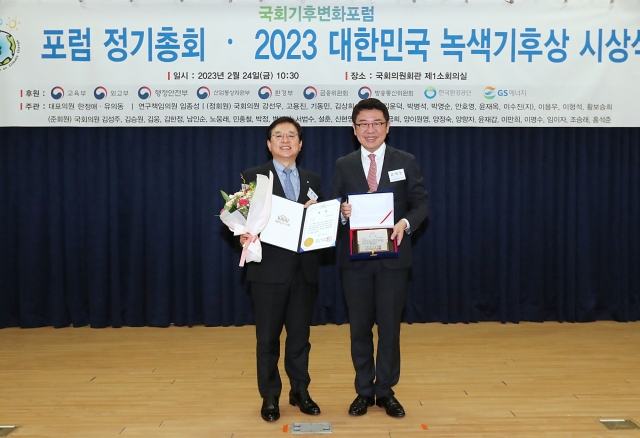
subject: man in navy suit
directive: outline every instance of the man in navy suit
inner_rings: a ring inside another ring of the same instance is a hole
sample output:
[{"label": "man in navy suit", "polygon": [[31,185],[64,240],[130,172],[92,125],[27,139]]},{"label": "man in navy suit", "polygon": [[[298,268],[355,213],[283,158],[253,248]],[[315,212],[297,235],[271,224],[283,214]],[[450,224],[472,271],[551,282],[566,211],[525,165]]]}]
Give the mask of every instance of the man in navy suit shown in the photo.
[{"label": "man in navy suit", "polygon": [[[318,255],[313,251],[299,254],[262,242],[262,261],[258,263],[252,262],[247,264],[247,279],[250,283],[254,305],[257,345],[257,373],[259,393],[263,399],[261,415],[265,421],[275,421],[280,417],[279,402],[282,386],[278,365],[280,353],[280,336],[284,326],[287,333],[284,364],[291,386],[289,397],[290,404],[299,407],[302,413],[313,415],[321,414],[319,407],[311,398],[308,391],[310,380],[308,366],[310,347],[309,338],[312,313],[318,279]],[[274,121],[267,130],[267,145],[273,157],[271,161],[242,173],[246,183],[256,180],[258,174],[269,176],[269,170],[274,174],[273,194],[290,199],[307,206],[321,199],[321,181],[318,175],[296,166],[296,159],[302,148],[302,128],[292,117],[281,117]],[[249,235],[242,235],[239,243],[244,244]]]},{"label": "man in navy suit", "polygon": [[[405,235],[416,229],[427,216],[429,207],[422,175],[414,156],[386,145],[385,140],[390,128],[388,108],[378,99],[370,98],[361,101],[354,106],[352,114],[353,130],[361,146],[358,150],[337,160],[333,180],[333,197],[346,199],[341,205],[342,223],[338,258],[342,273],[343,287],[349,314],[352,359],[356,373],[355,388],[357,396],[349,408],[350,415],[365,415],[368,407],[374,404],[385,409],[387,414],[393,417],[404,417],[405,411],[394,395],[393,387],[398,383],[400,374],[400,334],[401,316],[405,301],[409,270],[412,264],[411,238]],[[353,210],[347,198],[347,193],[372,192],[377,191],[394,191],[394,226],[390,239],[396,239],[399,257],[369,260],[350,260],[349,219]],[[378,326],[378,343],[377,354],[374,361],[373,326],[375,322]]]}]

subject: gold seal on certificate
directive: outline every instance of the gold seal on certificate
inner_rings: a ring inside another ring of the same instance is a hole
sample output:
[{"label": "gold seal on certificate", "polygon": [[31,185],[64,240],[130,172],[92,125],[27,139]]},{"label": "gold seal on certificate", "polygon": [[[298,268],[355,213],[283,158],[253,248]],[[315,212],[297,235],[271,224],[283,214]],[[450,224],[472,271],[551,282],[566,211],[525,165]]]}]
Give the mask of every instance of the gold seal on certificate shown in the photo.
[{"label": "gold seal on certificate", "polygon": [[388,229],[369,229],[365,230],[356,230],[357,253],[363,253],[386,252],[390,251],[390,245]]}]

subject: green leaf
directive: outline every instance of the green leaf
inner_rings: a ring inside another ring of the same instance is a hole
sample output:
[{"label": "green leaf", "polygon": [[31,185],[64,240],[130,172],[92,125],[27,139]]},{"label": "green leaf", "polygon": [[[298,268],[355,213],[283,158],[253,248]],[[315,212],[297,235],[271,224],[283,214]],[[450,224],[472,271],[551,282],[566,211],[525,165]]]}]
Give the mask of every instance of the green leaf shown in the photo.
[{"label": "green leaf", "polygon": [[220,190],[221,193],[223,198],[224,198],[225,202],[228,202],[230,198],[229,197],[224,191]]}]

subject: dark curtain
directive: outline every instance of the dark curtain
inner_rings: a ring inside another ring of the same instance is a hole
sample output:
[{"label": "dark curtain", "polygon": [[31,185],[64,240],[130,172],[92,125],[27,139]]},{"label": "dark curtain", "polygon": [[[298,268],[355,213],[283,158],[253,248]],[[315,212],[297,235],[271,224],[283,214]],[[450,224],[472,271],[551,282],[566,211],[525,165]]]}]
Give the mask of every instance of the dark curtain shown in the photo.
[{"label": "dark curtain", "polygon": [[[0,128],[0,327],[91,326],[245,325],[253,322],[252,304],[239,262],[239,243],[216,217],[223,203],[219,190],[237,191],[242,170],[268,160],[264,127],[229,128],[183,128]],[[423,171],[432,209],[429,221],[414,232],[414,262],[404,318],[406,322],[543,321],[637,320],[640,315],[640,128],[392,128],[387,143],[415,154]],[[355,148],[351,128],[306,128],[300,165],[322,175],[324,195],[329,196],[334,161]],[[314,323],[347,323],[348,318],[332,250],[325,250]]]}]

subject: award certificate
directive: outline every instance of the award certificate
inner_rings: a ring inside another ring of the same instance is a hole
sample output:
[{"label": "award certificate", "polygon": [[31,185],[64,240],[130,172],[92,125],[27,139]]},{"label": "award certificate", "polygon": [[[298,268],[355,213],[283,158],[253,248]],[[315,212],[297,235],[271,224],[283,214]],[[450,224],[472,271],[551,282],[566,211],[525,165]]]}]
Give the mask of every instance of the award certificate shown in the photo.
[{"label": "award certificate", "polygon": [[336,199],[309,205],[306,210],[303,229],[300,244],[300,250],[305,251],[330,247],[335,245],[338,224],[340,216],[340,202]]}]

